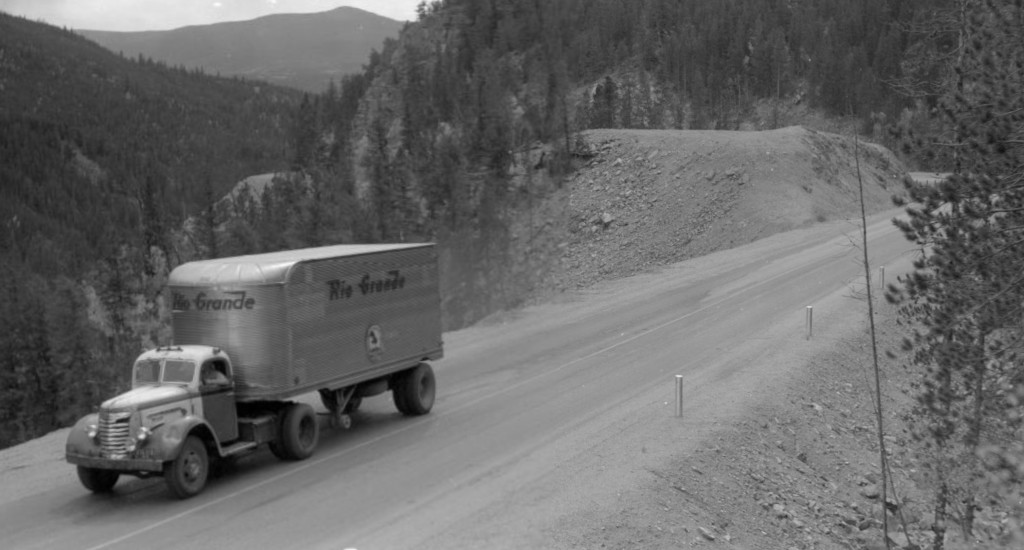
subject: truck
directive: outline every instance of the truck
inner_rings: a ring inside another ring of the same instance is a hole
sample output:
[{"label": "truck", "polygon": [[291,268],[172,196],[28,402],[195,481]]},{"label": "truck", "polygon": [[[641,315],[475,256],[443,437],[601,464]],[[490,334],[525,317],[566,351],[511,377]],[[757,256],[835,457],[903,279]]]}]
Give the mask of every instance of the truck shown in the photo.
[{"label": "truck", "polygon": [[[96,412],[79,419],[66,438],[66,460],[76,466],[79,479],[86,489],[99,493],[112,491],[120,476],[163,477],[171,494],[187,499],[203,491],[214,463],[266,447],[281,460],[302,460],[312,455],[319,440],[321,415],[332,426],[348,427],[363,398],[391,391],[396,410],[409,417],[430,413],[436,397],[436,379],[430,363],[443,357],[439,280],[435,244],[340,245],[189,262],[172,269],[167,286],[174,342],[141,353],[131,368],[131,390],[103,402]],[[326,412],[319,412],[301,398],[316,392]]]}]

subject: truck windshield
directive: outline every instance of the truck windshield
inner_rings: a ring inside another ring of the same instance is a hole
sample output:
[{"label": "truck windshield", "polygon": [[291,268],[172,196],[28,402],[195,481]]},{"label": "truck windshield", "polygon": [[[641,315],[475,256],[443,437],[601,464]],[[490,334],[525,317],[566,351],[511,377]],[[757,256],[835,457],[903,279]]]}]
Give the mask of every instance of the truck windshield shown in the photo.
[{"label": "truck windshield", "polygon": [[[134,384],[180,383],[190,383],[194,380],[195,365],[192,361],[180,359],[168,359],[164,360],[154,358],[137,361],[134,368]],[[163,366],[163,375],[161,378],[161,366]]]},{"label": "truck windshield", "polygon": [[167,359],[165,363],[163,378],[163,382],[180,383],[192,383],[195,371],[195,364],[190,361],[183,360]]},{"label": "truck windshield", "polygon": [[154,359],[138,361],[135,367],[135,383],[157,383],[159,379],[160,367],[160,361]]}]

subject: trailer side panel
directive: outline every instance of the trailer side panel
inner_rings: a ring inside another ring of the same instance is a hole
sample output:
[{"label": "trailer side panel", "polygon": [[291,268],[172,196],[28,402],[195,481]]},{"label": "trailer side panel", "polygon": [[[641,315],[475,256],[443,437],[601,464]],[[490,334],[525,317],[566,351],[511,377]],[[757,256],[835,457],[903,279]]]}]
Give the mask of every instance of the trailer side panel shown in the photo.
[{"label": "trailer side panel", "polygon": [[350,258],[321,260],[297,265],[291,274],[287,286],[291,308],[292,342],[295,376],[301,379],[338,387],[407,367],[421,359],[439,357],[441,348],[440,305],[436,259],[433,248],[424,247]]},{"label": "trailer side panel", "polygon": [[382,245],[378,248],[338,246],[305,258],[299,250],[293,257],[283,253],[197,262],[171,274],[175,344],[200,344],[224,348],[234,362],[237,398],[242,401],[282,399],[324,387],[338,388],[407,368],[422,359],[436,359],[442,356],[440,308],[436,252],[433,245],[409,246]]}]

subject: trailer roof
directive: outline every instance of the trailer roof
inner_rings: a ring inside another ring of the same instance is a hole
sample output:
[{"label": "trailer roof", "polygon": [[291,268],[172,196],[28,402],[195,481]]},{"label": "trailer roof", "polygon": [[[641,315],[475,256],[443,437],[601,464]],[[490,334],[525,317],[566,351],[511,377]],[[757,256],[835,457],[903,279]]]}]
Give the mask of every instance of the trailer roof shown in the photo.
[{"label": "trailer roof", "polygon": [[259,254],[195,261],[180,265],[170,273],[168,284],[175,286],[206,286],[214,284],[265,284],[284,283],[290,270],[294,265],[304,262],[343,257],[352,257],[394,250],[433,246],[433,243],[402,243],[398,244],[371,244],[339,245],[274,252]]}]

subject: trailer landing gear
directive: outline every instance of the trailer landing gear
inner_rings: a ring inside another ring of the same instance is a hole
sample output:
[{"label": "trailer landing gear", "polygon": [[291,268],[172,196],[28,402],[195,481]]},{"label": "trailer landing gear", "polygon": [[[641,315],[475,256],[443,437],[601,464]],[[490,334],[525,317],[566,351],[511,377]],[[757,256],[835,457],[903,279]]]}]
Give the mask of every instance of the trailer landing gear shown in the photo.
[{"label": "trailer landing gear", "polygon": [[350,429],[352,422],[349,413],[353,412],[358,409],[362,401],[361,397],[356,397],[355,394],[357,387],[355,385],[335,390],[325,389],[319,390],[321,401],[329,413],[329,423],[332,428],[339,428]]}]

